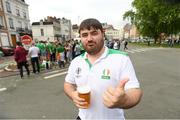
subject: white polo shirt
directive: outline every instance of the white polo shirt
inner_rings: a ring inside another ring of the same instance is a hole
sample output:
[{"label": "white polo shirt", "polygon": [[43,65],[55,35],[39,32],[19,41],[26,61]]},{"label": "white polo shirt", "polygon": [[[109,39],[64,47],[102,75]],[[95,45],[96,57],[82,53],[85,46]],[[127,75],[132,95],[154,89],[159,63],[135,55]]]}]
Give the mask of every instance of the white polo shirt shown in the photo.
[{"label": "white polo shirt", "polygon": [[40,51],[38,47],[34,46],[33,46],[29,48],[29,54],[31,58],[36,57],[38,57],[38,55]]},{"label": "white polo shirt", "polygon": [[99,59],[92,65],[90,63],[87,58],[87,53],[84,54],[75,58],[71,63],[69,68],[68,73],[65,79],[65,81],[72,84],[76,84],[77,86],[85,84],[89,85],[91,89],[91,101],[90,108],[86,109],[79,109],[79,115],[81,119],[124,119],[124,114],[123,110],[118,108],[116,109],[111,109],[106,107],[103,103],[103,95],[106,90],[109,86],[116,87],[120,80],[124,78],[129,78],[129,80],[125,86],[125,90],[132,88],[139,88],[139,83],[136,77],[136,75],[132,64],[127,54],[127,53],[120,51],[109,49],[105,46],[105,51]]}]

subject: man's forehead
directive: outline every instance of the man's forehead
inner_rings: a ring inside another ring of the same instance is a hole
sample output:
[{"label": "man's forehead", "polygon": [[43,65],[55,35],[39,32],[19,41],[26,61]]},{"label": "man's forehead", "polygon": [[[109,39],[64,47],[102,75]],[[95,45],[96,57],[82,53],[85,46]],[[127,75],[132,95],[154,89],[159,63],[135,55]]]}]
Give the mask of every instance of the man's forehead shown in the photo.
[{"label": "man's forehead", "polygon": [[91,31],[89,32],[96,31],[100,31],[100,29],[98,29],[91,27],[90,29],[86,28],[83,29],[79,32],[83,33],[81,32],[86,32]]}]

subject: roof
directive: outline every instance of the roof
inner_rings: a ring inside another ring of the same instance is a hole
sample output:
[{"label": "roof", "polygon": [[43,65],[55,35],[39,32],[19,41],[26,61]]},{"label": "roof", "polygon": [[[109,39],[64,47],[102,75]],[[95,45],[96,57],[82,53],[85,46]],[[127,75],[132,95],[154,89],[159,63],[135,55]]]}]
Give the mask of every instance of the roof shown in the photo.
[{"label": "roof", "polygon": [[[52,22],[42,22],[44,26],[45,25],[50,25],[54,23]],[[40,22],[33,22],[32,25],[40,25]]]}]

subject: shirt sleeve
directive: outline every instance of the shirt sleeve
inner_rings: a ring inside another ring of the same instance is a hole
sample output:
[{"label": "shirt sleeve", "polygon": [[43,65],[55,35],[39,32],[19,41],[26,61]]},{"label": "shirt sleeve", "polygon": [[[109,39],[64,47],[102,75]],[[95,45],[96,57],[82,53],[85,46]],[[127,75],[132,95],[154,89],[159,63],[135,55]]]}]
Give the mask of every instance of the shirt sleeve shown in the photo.
[{"label": "shirt sleeve", "polygon": [[139,88],[140,86],[140,85],[136,76],[136,74],[134,68],[130,59],[128,56],[125,56],[125,58],[123,58],[123,62],[121,63],[124,63],[121,68],[121,71],[120,80],[127,78],[130,80],[126,83],[125,87],[125,90],[132,88]]},{"label": "shirt sleeve", "polygon": [[68,72],[65,78],[65,82],[72,83],[70,84],[75,84],[74,70],[72,69],[74,68],[73,65],[73,61],[72,61],[68,69]]}]

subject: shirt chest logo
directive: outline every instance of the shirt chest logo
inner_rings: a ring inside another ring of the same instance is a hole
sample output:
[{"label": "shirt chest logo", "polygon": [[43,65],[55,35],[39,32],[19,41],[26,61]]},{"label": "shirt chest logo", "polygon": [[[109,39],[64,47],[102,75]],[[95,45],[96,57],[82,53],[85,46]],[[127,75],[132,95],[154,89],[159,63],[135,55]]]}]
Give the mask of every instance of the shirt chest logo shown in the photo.
[{"label": "shirt chest logo", "polygon": [[101,80],[102,79],[104,79],[109,80],[110,78],[110,70],[108,69],[104,69],[102,72]]}]

